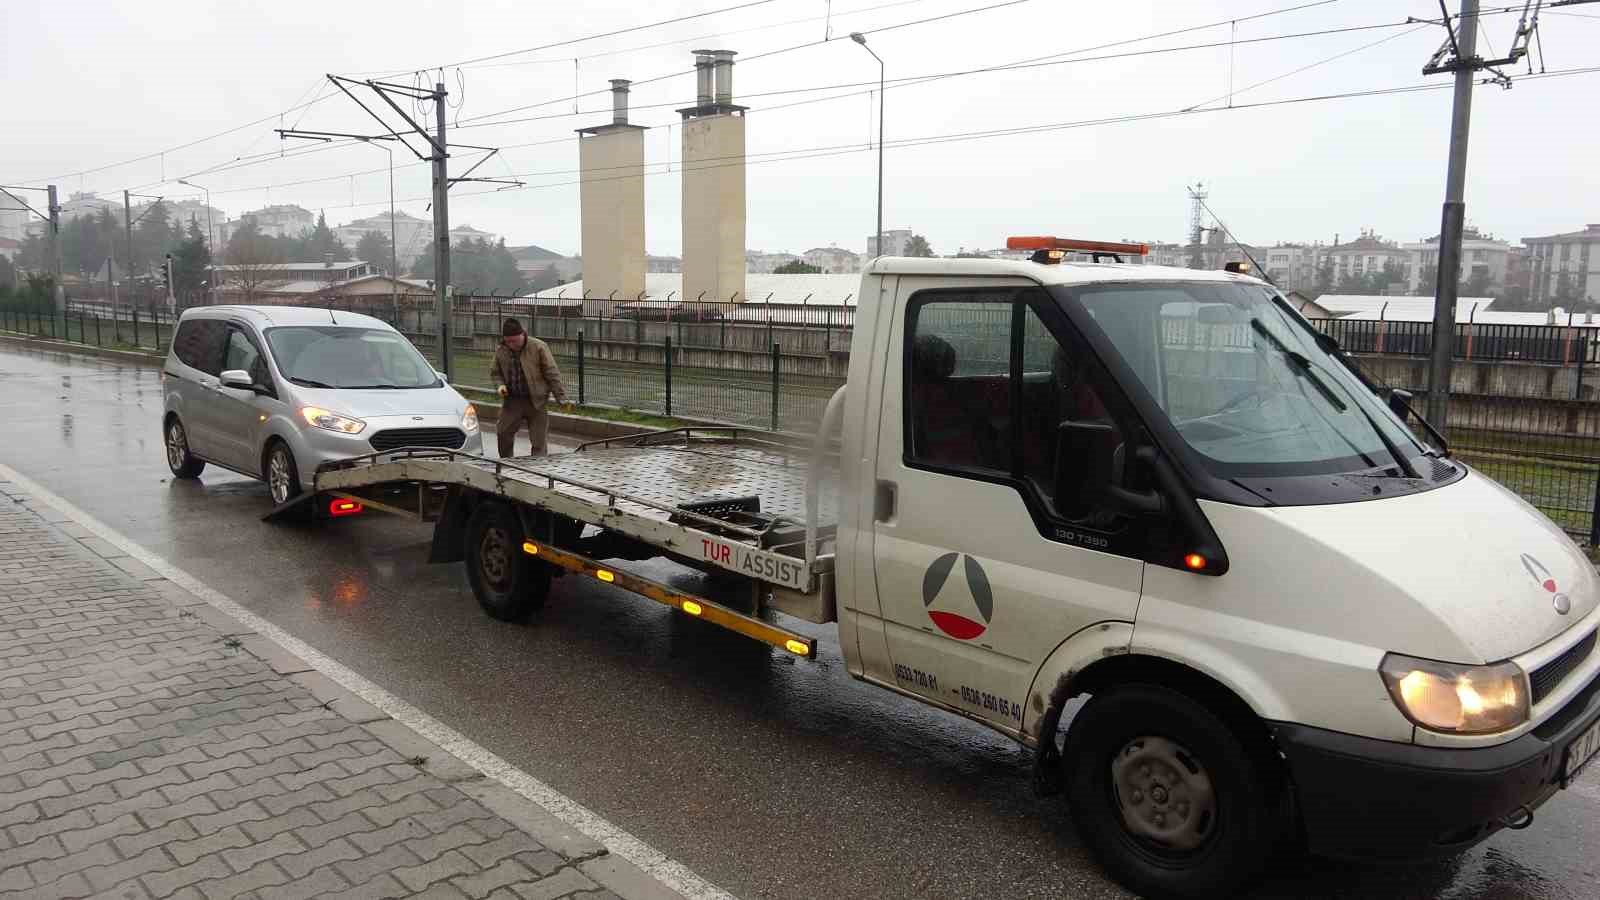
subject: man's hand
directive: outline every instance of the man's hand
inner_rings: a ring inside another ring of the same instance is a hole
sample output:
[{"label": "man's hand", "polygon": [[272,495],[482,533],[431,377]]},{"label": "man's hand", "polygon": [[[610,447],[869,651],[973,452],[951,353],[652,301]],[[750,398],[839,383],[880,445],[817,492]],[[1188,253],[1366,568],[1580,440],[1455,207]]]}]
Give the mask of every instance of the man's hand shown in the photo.
[{"label": "man's hand", "polygon": [[508,390],[507,386],[502,384],[502,385],[497,386],[497,392],[500,398],[505,398],[508,394]]}]

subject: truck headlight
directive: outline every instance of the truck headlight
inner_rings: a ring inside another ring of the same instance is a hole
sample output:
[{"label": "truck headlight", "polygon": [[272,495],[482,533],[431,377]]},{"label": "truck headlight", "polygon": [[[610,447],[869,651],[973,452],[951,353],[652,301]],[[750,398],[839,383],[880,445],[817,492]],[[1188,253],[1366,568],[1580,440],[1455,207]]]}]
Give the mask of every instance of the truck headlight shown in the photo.
[{"label": "truck headlight", "polygon": [[1451,664],[1390,653],[1380,663],[1380,672],[1391,697],[1403,713],[1418,726],[1434,731],[1461,734],[1481,734],[1505,731],[1525,722],[1530,714],[1526,675],[1519,666],[1510,661],[1481,666]]},{"label": "truck headlight", "polygon": [[366,427],[366,423],[361,420],[343,416],[324,409],[308,406],[300,410],[302,416],[307,423],[316,427],[347,434],[358,434]]},{"label": "truck headlight", "polygon": [[477,411],[473,404],[468,403],[463,414],[461,425],[462,431],[471,432],[477,431],[479,427],[479,423]]}]

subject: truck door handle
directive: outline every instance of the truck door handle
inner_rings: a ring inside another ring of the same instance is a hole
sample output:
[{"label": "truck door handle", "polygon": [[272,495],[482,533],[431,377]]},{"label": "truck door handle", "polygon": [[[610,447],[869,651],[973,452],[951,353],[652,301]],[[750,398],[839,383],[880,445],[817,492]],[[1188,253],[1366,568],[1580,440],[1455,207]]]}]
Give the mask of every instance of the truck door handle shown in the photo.
[{"label": "truck door handle", "polygon": [[895,483],[885,480],[877,480],[874,498],[874,520],[880,522],[888,522],[894,518],[897,505],[897,487]]}]

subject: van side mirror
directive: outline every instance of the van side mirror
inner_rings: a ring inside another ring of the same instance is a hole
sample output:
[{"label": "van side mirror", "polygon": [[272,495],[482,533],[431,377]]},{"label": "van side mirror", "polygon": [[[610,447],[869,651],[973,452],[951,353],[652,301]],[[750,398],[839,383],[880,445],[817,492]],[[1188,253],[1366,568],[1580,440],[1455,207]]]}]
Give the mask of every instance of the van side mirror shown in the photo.
[{"label": "van side mirror", "polygon": [[1101,422],[1068,420],[1059,425],[1054,470],[1055,505],[1062,515],[1074,519],[1086,516],[1097,509],[1106,507],[1125,515],[1160,513],[1165,507],[1162,496],[1154,490],[1140,491],[1129,490],[1120,484],[1120,463],[1125,454],[1120,437],[1112,424]]},{"label": "van side mirror", "polygon": [[250,374],[243,370],[227,370],[220,373],[219,380],[222,387],[239,390],[257,392],[258,388]]},{"label": "van side mirror", "polygon": [[435,370],[436,376],[441,383],[448,384],[449,382],[447,376],[442,372]]}]

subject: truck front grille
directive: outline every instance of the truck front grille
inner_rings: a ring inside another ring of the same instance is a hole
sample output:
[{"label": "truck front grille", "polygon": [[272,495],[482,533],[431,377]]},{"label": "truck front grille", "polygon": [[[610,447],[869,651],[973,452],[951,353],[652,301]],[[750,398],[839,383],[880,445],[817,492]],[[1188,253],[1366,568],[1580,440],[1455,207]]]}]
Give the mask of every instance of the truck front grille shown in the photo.
[{"label": "truck front grille", "polygon": [[1533,704],[1537,704],[1550,694],[1574,670],[1588,658],[1596,644],[1598,631],[1592,631],[1576,644],[1549,662],[1530,673],[1531,700]]},{"label": "truck front grille", "polygon": [[369,438],[369,442],[376,451],[385,451],[405,447],[434,447],[452,449],[459,449],[465,442],[465,433],[458,428],[406,428],[402,429],[389,429],[377,432]]}]

